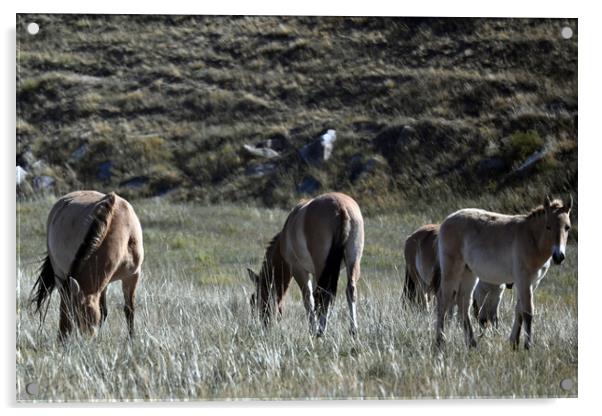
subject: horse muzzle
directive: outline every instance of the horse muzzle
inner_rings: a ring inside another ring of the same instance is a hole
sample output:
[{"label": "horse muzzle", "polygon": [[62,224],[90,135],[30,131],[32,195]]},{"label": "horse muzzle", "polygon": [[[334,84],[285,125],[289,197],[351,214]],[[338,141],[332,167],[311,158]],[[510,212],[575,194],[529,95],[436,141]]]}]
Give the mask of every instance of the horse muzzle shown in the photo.
[{"label": "horse muzzle", "polygon": [[555,251],[552,256],[552,258],[555,264],[557,265],[561,264],[564,260],[565,258],[565,254],[561,252],[557,252]]}]

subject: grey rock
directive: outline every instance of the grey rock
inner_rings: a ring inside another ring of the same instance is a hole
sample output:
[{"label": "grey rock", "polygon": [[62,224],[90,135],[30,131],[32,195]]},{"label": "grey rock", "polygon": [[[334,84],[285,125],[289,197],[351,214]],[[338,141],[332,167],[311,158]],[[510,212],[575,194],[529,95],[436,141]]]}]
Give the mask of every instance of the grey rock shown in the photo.
[{"label": "grey rock", "polygon": [[279,156],[278,152],[269,147],[257,147],[253,145],[246,144],[242,146],[248,154],[258,157],[267,159],[271,159],[275,158]]},{"label": "grey rock", "polygon": [[331,157],[334,146],[334,142],[336,141],[336,130],[330,129],[319,138],[304,146],[300,151],[302,158],[309,164],[316,166],[320,165]]},{"label": "grey rock", "polygon": [[544,148],[538,151],[537,151],[532,154],[515,169],[514,173],[520,174],[525,172],[534,166],[548,154],[548,148]]},{"label": "grey rock", "polygon": [[50,176],[44,175],[40,175],[42,176],[37,176],[33,179],[33,183],[34,189],[39,190],[46,190],[52,188],[56,182],[54,178]]}]

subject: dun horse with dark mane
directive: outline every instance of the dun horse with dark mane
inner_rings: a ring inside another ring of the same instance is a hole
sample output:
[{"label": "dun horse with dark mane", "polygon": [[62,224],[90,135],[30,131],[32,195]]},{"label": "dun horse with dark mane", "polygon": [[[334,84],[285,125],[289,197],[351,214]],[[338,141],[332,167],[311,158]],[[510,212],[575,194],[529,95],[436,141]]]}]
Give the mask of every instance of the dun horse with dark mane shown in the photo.
[{"label": "dun horse with dark mane", "polygon": [[59,337],[62,339],[72,331],[74,324],[78,326],[83,333],[94,333],[97,326],[101,325],[107,316],[106,291],[108,284],[121,279],[125,303],[124,309],[130,336],[134,330],[134,295],[143,259],[143,243],[140,223],[131,205],[125,200],[113,193],[106,195],[93,191],[77,191],[68,194],[59,199],[52,208],[47,221],[47,255],[41,268],[41,272],[33,288],[31,302],[42,316],[42,307],[47,304],[54,289],[58,289],[60,296],[60,310]]},{"label": "dun horse with dark mane", "polygon": [[547,196],[543,204],[526,215],[507,215],[476,209],[463,209],[448,216],[440,226],[438,241],[438,252],[441,269],[441,286],[438,292],[436,334],[436,342],[439,346],[445,338],[443,332],[446,312],[453,301],[457,303],[463,324],[466,343],[470,346],[476,345],[469,317],[470,298],[477,278],[491,284],[513,283],[517,294],[514,324],[509,338],[513,346],[518,346],[521,329],[524,322],[526,337],[524,345],[527,350],[532,343],[532,320],[534,312],[533,289],[543,277],[551,259],[558,265],[564,260],[568,234],[571,225],[569,216],[572,205],[572,197],[568,203],[557,200],[551,201]]},{"label": "dun horse with dark mane", "polygon": [[[438,248],[437,240],[440,226],[436,224],[427,224],[414,231],[405,241],[404,252],[406,267],[405,280],[403,293],[406,299],[421,306],[426,306],[438,290],[440,285],[440,270],[437,252]],[[473,293],[472,305],[475,317],[483,329],[490,323],[497,327],[499,307],[505,287],[511,288],[512,284],[490,284],[480,279]],[[546,268],[542,272],[545,276]]]},{"label": "dun horse with dark mane", "polygon": [[[360,208],[352,198],[341,193],[328,193],[298,204],[289,214],[281,231],[273,237],[266,251],[259,275],[248,269],[249,275],[255,286],[255,292],[251,298],[252,307],[258,310],[261,318],[267,326],[275,309],[282,313],[283,298],[293,277],[302,290],[304,304],[312,334],[316,331],[316,314],[318,319],[317,335],[322,336],[326,328],[329,308],[336,294],[338,279],[342,261],[345,263],[348,280],[346,292],[350,315],[351,333],[355,335],[357,330],[356,311],[356,283],[360,276],[360,265],[364,241],[364,225]],[[311,280],[310,275],[314,277],[315,283]]]}]

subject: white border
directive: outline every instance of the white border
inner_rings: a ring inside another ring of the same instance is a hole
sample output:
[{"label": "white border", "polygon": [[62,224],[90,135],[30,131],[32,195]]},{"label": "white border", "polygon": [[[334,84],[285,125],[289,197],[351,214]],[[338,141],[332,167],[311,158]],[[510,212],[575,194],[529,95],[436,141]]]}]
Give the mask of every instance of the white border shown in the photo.
[{"label": "white border", "polygon": [[[579,204],[580,217],[579,288],[579,399],[553,400],[511,400],[376,402],[285,402],[273,403],[251,402],[217,402],[157,404],[113,405],[110,412],[125,413],[133,406],[149,415],[163,415],[168,408],[189,413],[218,410],[226,414],[238,414],[243,411],[253,414],[272,414],[285,412],[291,415],[339,412],[362,414],[371,411],[393,414],[407,413],[434,414],[463,414],[467,412],[491,415],[514,413],[524,411],[566,414],[589,413],[602,395],[599,391],[601,369],[599,356],[600,344],[600,312],[596,312],[602,279],[595,260],[600,257],[594,235],[601,231],[596,208],[600,193],[598,159],[600,154],[600,103],[600,62],[601,16],[591,2],[506,0],[493,3],[481,1],[422,1],[394,5],[378,0],[366,2],[304,0],[299,2],[285,2],[253,0],[249,2],[221,0],[217,2],[162,1],[126,2],[122,0],[104,0],[100,2],[64,1],[35,1],[21,0],[11,4],[2,3],[2,26],[2,90],[5,94],[0,103],[2,160],[0,194],[4,196],[0,228],[3,232],[1,256],[4,273],[2,277],[2,310],[3,340],[0,344],[2,361],[1,393],[3,406],[15,407],[15,275],[15,214],[14,187],[15,123],[15,17],[16,12],[95,13],[211,14],[395,15],[414,16],[433,16],[568,17],[579,18],[579,177],[580,181]],[[107,414],[102,407],[95,405],[80,409],[53,406],[43,410],[46,414]],[[28,413],[34,409],[18,406],[9,413]]]}]

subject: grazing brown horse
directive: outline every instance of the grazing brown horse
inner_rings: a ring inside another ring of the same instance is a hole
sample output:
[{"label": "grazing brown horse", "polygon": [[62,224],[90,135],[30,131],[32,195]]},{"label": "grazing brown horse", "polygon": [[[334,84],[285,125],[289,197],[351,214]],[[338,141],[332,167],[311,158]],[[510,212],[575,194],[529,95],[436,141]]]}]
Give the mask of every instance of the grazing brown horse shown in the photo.
[{"label": "grazing brown horse", "polygon": [[568,203],[557,200],[551,201],[547,196],[543,205],[524,215],[507,215],[476,209],[464,209],[451,214],[441,224],[438,241],[438,252],[441,269],[441,286],[438,293],[436,335],[436,344],[440,346],[444,338],[443,330],[446,313],[450,304],[456,300],[462,318],[466,343],[470,346],[477,346],[469,317],[470,298],[478,275],[481,280],[493,284],[513,283],[517,293],[517,299],[514,324],[511,332],[510,341],[514,347],[518,346],[521,328],[524,321],[526,337],[524,346],[527,350],[532,343],[533,288],[543,276],[542,271],[551,258],[557,265],[564,261],[568,234],[570,227],[570,212],[572,205],[572,197]]},{"label": "grazing brown horse", "polygon": [[[440,270],[437,252],[437,238],[439,231],[439,224],[427,224],[414,231],[405,241],[404,253],[406,265],[406,270],[404,288],[404,295],[410,301],[425,307],[438,290],[440,285]],[[496,326],[498,319],[498,309],[505,285],[495,285],[479,280],[475,289],[473,299],[473,308],[475,316],[483,328],[490,322]]]},{"label": "grazing brown horse", "polygon": [[440,280],[438,276],[440,272],[437,255],[437,237],[439,229],[439,224],[427,224],[417,229],[406,239],[404,247],[405,267],[405,280],[403,293],[407,299],[416,303],[422,306],[426,306],[429,302],[431,298],[438,289],[438,285]]},{"label": "grazing brown horse", "polygon": [[260,273],[256,274],[249,269],[249,275],[255,286],[255,291],[251,298],[251,305],[258,310],[264,324],[268,324],[276,306],[281,314],[283,298],[293,277],[301,289],[311,333],[315,333],[316,313],[318,317],[317,335],[321,337],[326,329],[329,307],[336,294],[338,279],[342,261],[344,259],[348,280],[346,292],[350,314],[351,332],[354,336],[357,332],[356,309],[356,283],[360,276],[360,265],[364,241],[364,233],[363,220],[359,206],[351,197],[341,193],[328,193],[300,203],[290,212],[281,231],[275,235],[267,248]]},{"label": "grazing brown horse", "polygon": [[127,201],[113,193],[107,195],[94,191],[76,191],[61,197],[53,206],[47,220],[47,255],[41,268],[41,272],[32,290],[31,301],[36,311],[41,313],[43,305],[48,303],[51,294],[56,287],[60,295],[60,309],[59,338],[64,339],[71,331],[75,323],[83,333],[94,333],[97,326],[100,326],[107,316],[106,291],[108,284],[121,279],[125,303],[124,309],[130,336],[134,330],[134,294],[139,277],[143,258],[143,243],[140,223],[132,207]]}]

